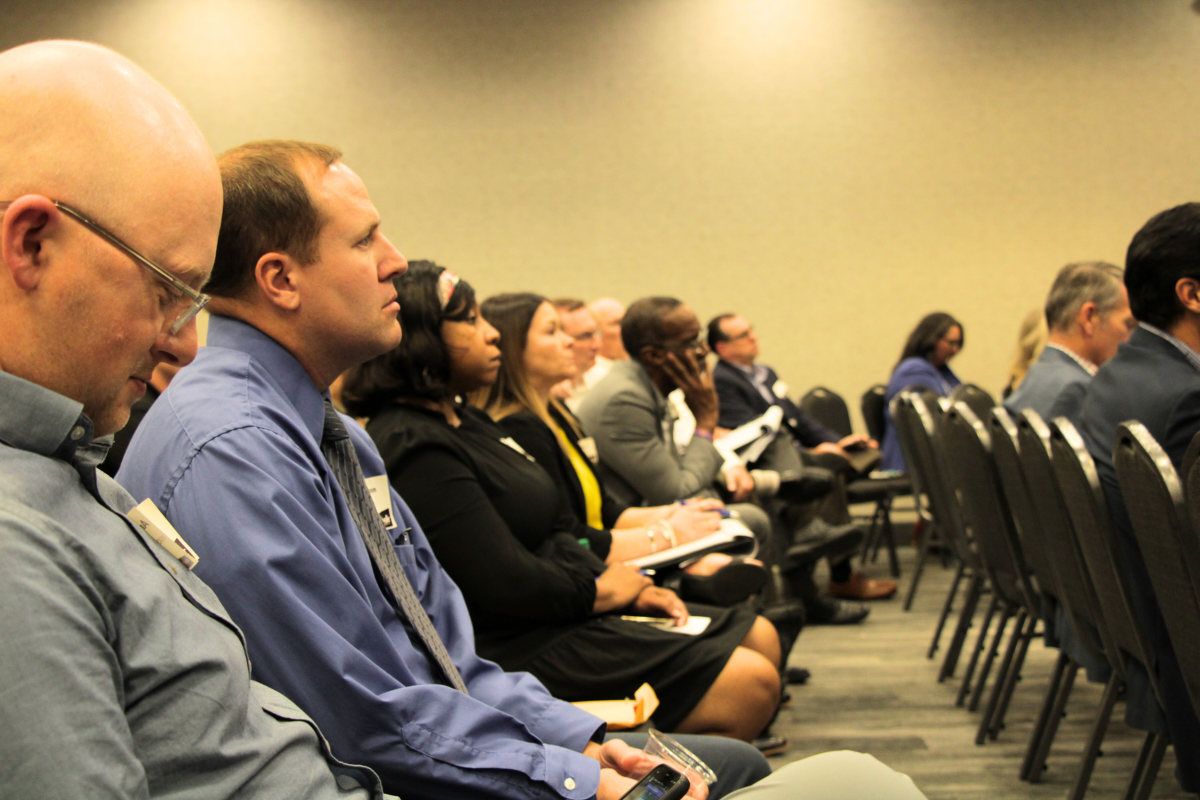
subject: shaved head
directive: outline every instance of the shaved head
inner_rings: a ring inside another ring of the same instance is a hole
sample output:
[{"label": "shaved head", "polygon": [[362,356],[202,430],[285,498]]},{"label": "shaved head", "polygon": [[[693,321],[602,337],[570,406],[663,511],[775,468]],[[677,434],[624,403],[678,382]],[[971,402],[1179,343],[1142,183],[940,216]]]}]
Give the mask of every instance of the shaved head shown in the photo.
[{"label": "shaved head", "polygon": [[163,333],[165,299],[162,284],[149,270],[55,207],[56,200],[78,210],[138,252],[196,289],[204,284],[212,265],[222,204],[220,179],[213,155],[193,120],[167,91],[131,61],[101,46],[78,42],[52,41],[25,45],[0,53],[0,202],[7,202],[0,227],[0,368],[82,402],[100,434],[121,428],[156,363],[187,363],[195,354],[195,326],[191,322],[176,334]]}]

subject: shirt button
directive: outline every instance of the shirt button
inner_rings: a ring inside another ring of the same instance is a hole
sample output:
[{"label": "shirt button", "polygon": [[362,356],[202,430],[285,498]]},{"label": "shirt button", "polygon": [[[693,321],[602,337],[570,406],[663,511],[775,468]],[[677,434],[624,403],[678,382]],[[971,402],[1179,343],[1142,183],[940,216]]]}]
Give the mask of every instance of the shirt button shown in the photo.
[{"label": "shirt button", "polygon": [[337,776],[336,781],[339,788],[345,791],[350,791],[356,789],[361,788],[361,784],[350,776],[344,774]]},{"label": "shirt button", "polygon": [[85,432],[84,427],[76,425],[70,432],[70,438],[77,441],[84,436]]},{"label": "shirt button", "polygon": [[574,790],[576,786],[576,782],[572,778],[568,777],[564,783],[565,788],[569,791]]}]

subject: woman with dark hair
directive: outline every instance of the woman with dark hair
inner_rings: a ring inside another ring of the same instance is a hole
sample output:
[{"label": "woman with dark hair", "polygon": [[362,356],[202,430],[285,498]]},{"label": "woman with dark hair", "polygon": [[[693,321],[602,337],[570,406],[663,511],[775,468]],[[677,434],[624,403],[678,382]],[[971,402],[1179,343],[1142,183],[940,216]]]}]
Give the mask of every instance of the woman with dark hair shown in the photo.
[{"label": "woman with dark hair", "polygon": [[[698,500],[658,507],[626,507],[607,493],[592,465],[596,452],[577,419],[552,393],[555,386],[576,376],[572,338],[562,330],[557,309],[544,297],[531,293],[511,293],[488,298],[481,306],[481,314],[500,332],[501,367],[495,382],[475,401],[552,476],[577,524],[577,535],[599,553],[606,549],[608,564],[630,560],[715,532],[719,527],[720,500]],[[727,606],[744,599],[765,584],[768,573],[760,563],[734,559],[724,554],[710,554],[689,567],[684,574],[671,576],[690,599]]]},{"label": "woman with dark hair", "polygon": [[[778,638],[770,624],[746,610],[684,605],[677,597],[623,563],[607,564],[577,538],[577,525],[549,474],[483,412],[457,400],[495,382],[500,366],[497,332],[479,313],[471,287],[446,270],[431,264],[415,264],[397,281],[404,337],[400,346],[348,375],[342,396],[352,414],[371,417],[367,428],[384,458],[390,480],[417,516],[441,564],[460,587],[475,625],[477,651],[506,669],[532,672],[555,696],[572,701],[629,697],[645,681],[653,687],[661,702],[654,719],[661,728],[683,732],[722,734],[749,741],[765,728],[777,705],[780,691]],[[669,630],[694,614],[712,619],[705,629],[694,636]],[[662,617],[664,626],[643,621],[647,617]]]},{"label": "woman with dark hair", "polygon": [[955,318],[944,312],[934,312],[924,317],[908,336],[899,361],[893,369],[886,391],[885,418],[885,434],[883,440],[881,470],[907,471],[905,460],[890,412],[892,398],[907,388],[918,386],[935,392],[941,396],[947,396],[962,382],[947,364],[962,348],[965,340],[962,326]]}]

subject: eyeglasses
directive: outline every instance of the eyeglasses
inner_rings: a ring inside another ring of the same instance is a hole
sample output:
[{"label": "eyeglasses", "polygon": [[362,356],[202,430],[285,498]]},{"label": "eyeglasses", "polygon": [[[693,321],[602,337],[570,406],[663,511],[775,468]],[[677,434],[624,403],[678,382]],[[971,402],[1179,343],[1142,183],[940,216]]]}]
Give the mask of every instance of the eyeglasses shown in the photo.
[{"label": "eyeglasses", "polygon": [[[149,270],[168,288],[174,299],[166,313],[166,322],[170,324],[170,334],[175,335],[202,310],[211,299],[209,295],[196,291],[164,268],[147,258],[77,210],[59,201],[53,201],[57,208]],[[8,207],[12,201],[0,201],[0,212]]]},{"label": "eyeglasses", "polygon": [[702,356],[707,355],[708,351],[707,343],[699,337],[688,342],[672,343],[661,343],[658,346],[665,350],[672,351],[677,351],[692,352],[698,356]]}]

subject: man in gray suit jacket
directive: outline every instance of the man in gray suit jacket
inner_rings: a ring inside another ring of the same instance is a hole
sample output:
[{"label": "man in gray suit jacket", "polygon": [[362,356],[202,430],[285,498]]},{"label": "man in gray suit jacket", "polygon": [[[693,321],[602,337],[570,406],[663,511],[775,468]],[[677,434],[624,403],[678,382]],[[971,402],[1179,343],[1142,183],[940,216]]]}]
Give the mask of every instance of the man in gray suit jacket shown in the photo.
[{"label": "man in gray suit jacket", "polygon": [[[622,338],[631,359],[614,363],[609,373],[586,394],[577,412],[585,430],[594,439],[599,460],[598,469],[609,492],[628,505],[662,505],[695,496],[715,496],[713,482],[721,479],[734,501],[730,506],[764,544],[772,539],[772,521],[760,506],[747,500],[771,495],[769,488],[758,485],[744,467],[728,467],[712,441],[718,418],[718,399],[704,359],[707,350],[695,312],[675,298],[653,297],[637,301],[629,308],[622,323]],[[859,621],[867,615],[866,607],[819,595],[808,574],[819,556],[854,548],[861,536],[851,541],[847,533],[818,542],[804,552],[803,563],[780,563],[782,568],[805,573],[795,581],[811,620],[837,624]],[[679,449],[673,440],[674,410],[665,397],[679,387],[696,419],[695,433],[685,447]]]},{"label": "man in gray suit jacket", "polygon": [[1038,360],[1031,368],[1017,389],[1003,404],[1012,415],[1031,407],[1047,420],[1062,416],[1075,420],[1088,384],[1098,368],[1115,355],[1119,345],[1128,339],[1136,324],[1119,267],[1105,262],[1070,263],[1059,271],[1047,297],[1045,310],[1049,332],[1049,339]]}]

